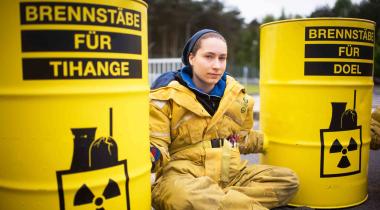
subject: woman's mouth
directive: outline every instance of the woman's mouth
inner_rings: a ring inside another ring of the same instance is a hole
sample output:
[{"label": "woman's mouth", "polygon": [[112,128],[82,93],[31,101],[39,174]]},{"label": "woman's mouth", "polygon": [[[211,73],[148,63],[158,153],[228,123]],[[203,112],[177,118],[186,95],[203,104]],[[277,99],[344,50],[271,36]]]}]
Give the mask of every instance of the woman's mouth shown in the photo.
[{"label": "woman's mouth", "polygon": [[208,75],[213,78],[217,78],[220,77],[220,74],[210,73]]}]

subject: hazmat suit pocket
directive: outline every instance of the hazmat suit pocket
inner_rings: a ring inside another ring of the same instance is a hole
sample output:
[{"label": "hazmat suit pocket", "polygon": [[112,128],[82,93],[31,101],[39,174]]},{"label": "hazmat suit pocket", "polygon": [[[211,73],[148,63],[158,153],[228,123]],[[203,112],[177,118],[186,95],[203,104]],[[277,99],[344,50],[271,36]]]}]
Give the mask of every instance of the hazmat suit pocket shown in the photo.
[{"label": "hazmat suit pocket", "polygon": [[244,168],[247,163],[247,161],[241,161],[239,149],[237,148],[231,148],[230,155],[231,153],[231,157],[229,167],[229,177],[231,181],[235,176],[239,174],[242,169]]},{"label": "hazmat suit pocket", "polygon": [[208,176],[216,182],[219,183],[221,175],[221,164],[222,154],[222,150],[218,148],[206,148],[205,167],[205,175]]}]

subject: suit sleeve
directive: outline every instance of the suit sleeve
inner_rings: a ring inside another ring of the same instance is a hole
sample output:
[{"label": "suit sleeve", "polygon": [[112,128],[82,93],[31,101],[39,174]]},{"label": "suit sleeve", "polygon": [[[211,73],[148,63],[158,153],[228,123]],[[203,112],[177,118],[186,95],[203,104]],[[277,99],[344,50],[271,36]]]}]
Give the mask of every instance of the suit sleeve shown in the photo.
[{"label": "suit sleeve", "polygon": [[168,147],[171,142],[170,129],[170,124],[171,112],[170,105],[169,101],[151,100],[150,103],[150,117],[149,121],[150,137],[150,141],[151,147],[154,147],[158,149],[161,155],[155,159],[152,159],[153,166],[152,168],[152,172],[156,172],[159,168],[165,165],[170,160],[170,156],[168,151]]},{"label": "suit sleeve", "polygon": [[248,111],[245,119],[243,123],[242,128],[239,134],[239,147],[240,153],[245,154],[254,153],[258,153],[263,152],[263,141],[264,143],[263,134],[259,131],[257,131],[253,130],[253,122],[254,124],[253,116],[254,112],[253,111],[254,102],[252,97],[247,95],[245,95],[243,100],[248,100],[248,108],[247,106]]},{"label": "suit sleeve", "polygon": [[370,132],[371,138],[370,145],[370,149],[375,150],[376,150],[380,149],[380,106],[377,106],[373,113],[371,115]]}]

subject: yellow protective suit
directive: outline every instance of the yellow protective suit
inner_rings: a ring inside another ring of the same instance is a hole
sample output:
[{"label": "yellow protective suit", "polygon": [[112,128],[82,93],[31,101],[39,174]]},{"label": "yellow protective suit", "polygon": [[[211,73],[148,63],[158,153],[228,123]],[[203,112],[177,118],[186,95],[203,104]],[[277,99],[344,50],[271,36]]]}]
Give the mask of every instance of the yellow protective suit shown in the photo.
[{"label": "yellow protective suit", "polygon": [[[156,210],[217,209],[225,209],[242,210],[253,209],[257,210],[271,208],[286,204],[296,192],[298,187],[298,179],[291,169],[262,165],[247,166],[247,161],[240,161],[240,153],[248,153],[261,152],[263,148],[263,139],[261,134],[252,130],[253,124],[253,98],[247,95],[243,87],[231,77],[227,76],[227,83],[223,97],[215,114],[211,116],[196,99],[195,94],[177,81],[172,81],[166,86],[150,91],[150,138],[151,144],[158,148],[162,154],[160,162],[156,166],[157,174],[156,181],[152,187],[152,205]],[[226,139],[233,134],[240,137],[237,144],[232,144]],[[211,143],[212,139],[220,139],[220,146],[213,148]]]},{"label": "yellow protective suit", "polygon": [[375,150],[380,149],[380,106],[377,106],[373,113],[372,114],[371,125],[370,123],[371,131],[371,137],[370,148]]}]

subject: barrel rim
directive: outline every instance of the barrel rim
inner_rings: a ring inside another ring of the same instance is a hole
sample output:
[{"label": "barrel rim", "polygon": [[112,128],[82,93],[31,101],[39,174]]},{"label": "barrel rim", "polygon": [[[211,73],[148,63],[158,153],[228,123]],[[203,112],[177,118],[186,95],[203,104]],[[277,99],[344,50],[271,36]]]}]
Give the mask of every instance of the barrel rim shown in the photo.
[{"label": "barrel rim", "polygon": [[141,4],[146,7],[148,7],[148,3],[146,1],[142,0],[131,0]]},{"label": "barrel rim", "polygon": [[376,22],[371,20],[358,18],[352,18],[334,17],[319,17],[317,18],[301,18],[282,20],[274,21],[262,24],[261,26],[260,24],[260,28],[262,28],[269,25],[284,23],[291,22],[308,21],[312,21],[327,20],[331,20],[352,21],[365,22],[374,24],[376,27]]}]

